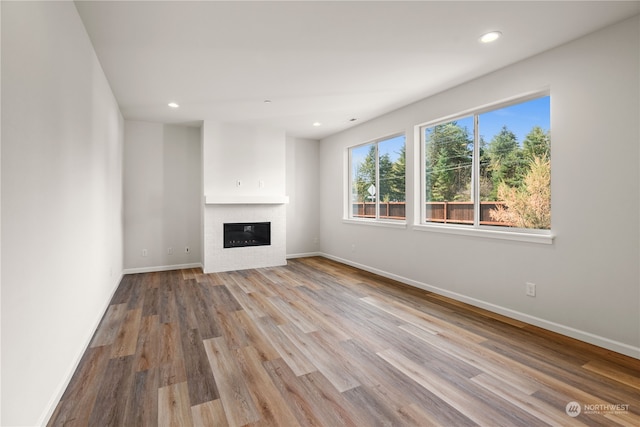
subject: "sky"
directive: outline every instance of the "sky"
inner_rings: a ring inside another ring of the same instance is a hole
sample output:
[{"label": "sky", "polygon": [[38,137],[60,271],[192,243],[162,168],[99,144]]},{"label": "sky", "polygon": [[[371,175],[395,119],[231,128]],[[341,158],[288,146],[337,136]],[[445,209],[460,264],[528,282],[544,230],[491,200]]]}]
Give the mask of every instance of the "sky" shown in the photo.
[{"label": "sky", "polygon": [[507,125],[508,129],[515,134],[520,145],[526,136],[534,125],[540,126],[544,131],[550,131],[550,96],[545,97],[536,99],[479,115],[479,123],[480,135],[484,137],[485,142],[489,143],[495,134],[499,133],[503,126]]},{"label": "sky", "polygon": [[[526,102],[513,105],[500,109],[487,112],[479,115],[479,124],[480,134],[484,139],[486,143],[490,142],[494,135],[498,134],[504,125],[515,134],[520,145],[533,126],[539,126],[546,131],[550,131],[550,96],[541,97]],[[405,142],[405,135],[400,135],[379,142],[380,155],[389,154],[390,159],[393,163],[399,156],[400,149]],[[369,152],[370,144],[352,148],[352,165],[356,165],[364,159]],[[473,120],[471,116],[456,120],[459,125],[468,128],[470,137],[473,135]]]}]

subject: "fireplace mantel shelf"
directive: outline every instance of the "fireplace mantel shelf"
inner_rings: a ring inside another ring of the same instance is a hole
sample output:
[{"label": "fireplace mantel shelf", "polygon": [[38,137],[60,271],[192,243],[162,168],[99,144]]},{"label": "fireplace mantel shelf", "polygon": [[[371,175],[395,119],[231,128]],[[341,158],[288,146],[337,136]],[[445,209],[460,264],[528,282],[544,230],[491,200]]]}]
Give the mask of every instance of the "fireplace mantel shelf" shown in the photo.
[{"label": "fireplace mantel shelf", "polygon": [[268,195],[246,196],[221,196],[207,195],[205,198],[205,205],[247,205],[254,204],[258,205],[273,204],[289,204],[289,196]]}]

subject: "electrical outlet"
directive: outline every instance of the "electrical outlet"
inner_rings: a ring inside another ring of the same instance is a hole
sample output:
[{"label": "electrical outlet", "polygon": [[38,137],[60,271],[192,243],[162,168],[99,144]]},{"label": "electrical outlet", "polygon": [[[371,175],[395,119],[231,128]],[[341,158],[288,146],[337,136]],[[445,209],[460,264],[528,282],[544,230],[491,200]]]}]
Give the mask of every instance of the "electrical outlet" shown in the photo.
[{"label": "electrical outlet", "polygon": [[258,186],[260,187],[258,188],[264,188],[264,180],[259,180]]},{"label": "electrical outlet", "polygon": [[237,181],[236,179],[236,187],[241,187],[242,183],[242,181],[238,179]]},{"label": "electrical outlet", "polygon": [[527,282],[526,285],[526,295],[528,296],[535,297],[536,295],[536,285],[533,283]]},{"label": "electrical outlet", "polygon": [[173,249],[172,247],[168,247],[167,249],[167,253],[168,255],[172,255],[173,253]]},{"label": "electrical outlet", "polygon": [[185,253],[188,253],[186,254],[190,253],[190,247],[186,246],[188,247],[185,247]]},{"label": "electrical outlet", "polygon": [[147,257],[148,255],[148,250],[146,249],[142,249],[142,255],[143,257]]},{"label": "electrical outlet", "polygon": [[351,246],[351,250],[354,254],[356,251],[356,246],[357,245],[353,244]]}]

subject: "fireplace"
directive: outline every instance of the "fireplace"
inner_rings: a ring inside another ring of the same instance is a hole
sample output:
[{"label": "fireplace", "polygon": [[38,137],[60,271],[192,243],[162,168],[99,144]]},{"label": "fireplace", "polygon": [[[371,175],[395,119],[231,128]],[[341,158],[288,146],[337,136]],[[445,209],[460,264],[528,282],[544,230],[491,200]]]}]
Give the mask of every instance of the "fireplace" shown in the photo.
[{"label": "fireplace", "polygon": [[271,245],[271,222],[253,222],[249,223],[223,223],[223,248],[229,248]]},{"label": "fireplace", "polygon": [[[236,203],[230,203],[226,199],[221,202],[214,200],[210,200],[205,204],[204,217],[204,273],[210,273],[279,266],[286,265],[286,208],[285,203],[268,203],[264,199],[260,199],[260,203],[247,203],[247,200],[240,200]],[[244,233],[244,225],[250,225],[256,223],[270,223],[270,229],[269,234],[270,244],[258,246],[254,245],[241,248],[225,248],[224,224],[242,224],[240,231]]]}]

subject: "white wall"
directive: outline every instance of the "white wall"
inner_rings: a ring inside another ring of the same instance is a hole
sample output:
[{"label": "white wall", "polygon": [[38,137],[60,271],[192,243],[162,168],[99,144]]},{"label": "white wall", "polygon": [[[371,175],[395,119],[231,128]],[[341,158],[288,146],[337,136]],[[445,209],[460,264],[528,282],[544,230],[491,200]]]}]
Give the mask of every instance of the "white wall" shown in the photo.
[{"label": "white wall", "polygon": [[[284,195],[285,189],[285,136],[284,131],[272,129],[237,125],[205,120],[203,127],[203,157],[204,189],[205,195],[228,196]],[[237,187],[237,181],[241,181],[241,185]],[[264,186],[259,186],[261,180]]]},{"label": "white wall", "polygon": [[[159,270],[200,265],[202,261],[201,248],[202,233],[201,228],[201,143],[200,128],[138,121],[125,121],[124,136],[124,266],[127,272]],[[141,255],[144,248],[148,256]],[[185,250],[186,246],[191,250],[188,254]]]},{"label": "white wall", "polygon": [[54,408],[88,343],[120,278],[122,267],[122,165],[123,119],[73,3],[69,2],[2,2],[2,328],[2,426],[35,425],[43,423]]},{"label": "white wall", "polygon": [[[639,163],[639,17],[629,20],[432,97],[323,140],[320,144],[321,206],[321,250],[329,256],[554,330],[640,358],[639,196],[640,192]],[[418,231],[412,230],[414,190],[412,183],[414,156],[419,155],[414,145],[414,125],[546,87],[551,90],[552,180],[552,231],[557,236],[552,246]],[[404,230],[342,223],[346,147],[403,130],[407,136],[409,226]],[[525,297],[524,285],[527,281],[537,283],[537,297]]]},{"label": "white wall", "polygon": [[288,137],[286,141],[286,193],[290,198],[290,202],[287,206],[287,256],[292,257],[312,254],[316,254],[320,249],[319,240],[320,186],[319,163],[319,141],[315,140]]}]

